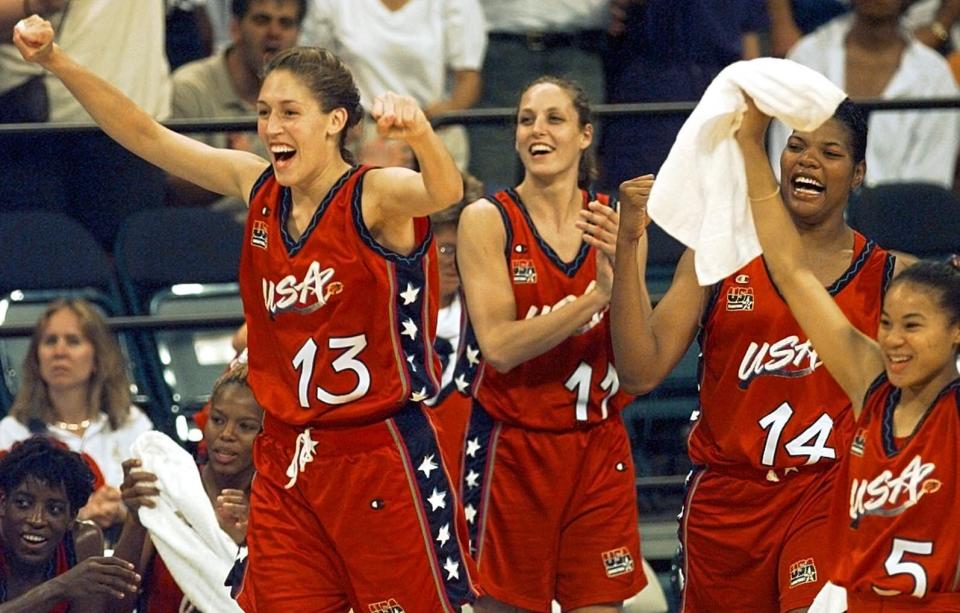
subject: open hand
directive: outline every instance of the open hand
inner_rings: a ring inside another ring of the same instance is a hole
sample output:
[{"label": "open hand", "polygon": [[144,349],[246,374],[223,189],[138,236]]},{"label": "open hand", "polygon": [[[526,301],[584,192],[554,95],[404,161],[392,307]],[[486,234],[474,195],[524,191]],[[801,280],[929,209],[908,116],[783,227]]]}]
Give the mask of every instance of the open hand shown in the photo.
[{"label": "open hand", "polygon": [[67,599],[72,601],[100,595],[110,595],[119,599],[138,591],[141,578],[134,570],[134,566],[127,561],[114,557],[91,557],[82,561],[66,572],[50,580],[61,589]]}]

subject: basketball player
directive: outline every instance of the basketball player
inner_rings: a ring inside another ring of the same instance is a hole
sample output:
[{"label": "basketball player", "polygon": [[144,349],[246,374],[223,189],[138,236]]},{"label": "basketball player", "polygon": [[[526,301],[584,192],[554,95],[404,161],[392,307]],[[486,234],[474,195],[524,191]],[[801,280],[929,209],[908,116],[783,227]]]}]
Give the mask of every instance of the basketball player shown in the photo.
[{"label": "basketball player", "polygon": [[382,136],[403,139],[416,154],[421,173],[396,168],[376,169],[352,165],[343,144],[347,129],[360,121],[359,95],[349,71],[335,55],[321,49],[297,48],[276,55],[267,66],[257,105],[259,135],[270,154],[270,162],[247,152],[215,149],[163,128],[112,87],[76,63],[54,45],[51,24],[33,16],[19,27],[13,39],[23,55],[58,76],[108,134],[138,155],[169,172],[216,193],[244,198],[250,207],[240,267],[240,283],[248,329],[250,384],[265,413],[263,431],[253,449],[257,475],[251,489],[247,573],[239,600],[245,610],[380,611],[453,611],[477,595],[465,546],[460,541],[457,497],[449,482],[433,432],[419,403],[435,394],[439,371],[432,344],[437,305],[437,267],[426,215],[460,199],[461,175],[414,101],[389,93],[375,102],[373,113]]},{"label": "basketball player", "polygon": [[[650,187],[641,177],[621,185],[622,207],[612,310],[613,341],[621,380],[627,392],[647,393],[673,369],[698,334],[701,349],[699,402],[687,445],[694,469],[680,520],[680,569],[683,588],[682,610],[802,611],[810,604],[824,581],[825,555],[833,548],[826,535],[829,492],[853,431],[849,400],[824,367],[767,272],[764,260],[759,257],[713,287],[698,286],[690,250],[682,256],[670,288],[653,310],[642,274],[646,264],[645,203]],[[845,224],[844,211],[850,191],[862,183],[865,170],[866,124],[856,108],[847,100],[830,120],[814,132],[794,132],[781,156],[782,198],[809,254],[816,277],[857,327],[870,336],[876,334],[882,296],[895,268],[894,258]]]},{"label": "basketball player", "polygon": [[841,465],[840,482],[830,520],[833,550],[837,559],[828,572],[832,581],[847,589],[849,611],[960,611],[960,540],[956,535],[960,486],[956,476],[960,465],[960,379],[956,368],[960,341],[960,272],[954,264],[923,261],[906,269],[893,280],[884,299],[877,341],[854,326],[828,293],[810,266],[809,256],[781,198],[764,151],[763,142],[769,119],[751,103],[737,136],[744,155],[752,211],[769,271],[821,360],[850,399],[857,429]]},{"label": "basketball player", "polygon": [[589,231],[615,237],[615,216],[610,199],[584,190],[590,179],[589,147],[593,136],[589,104],[578,84],[554,77],[541,77],[524,90],[517,109],[516,148],[526,172],[521,184],[470,204],[463,213],[458,234],[458,259],[471,329],[461,341],[462,356],[455,381],[471,386],[475,400],[466,436],[463,499],[484,587],[491,597],[477,601],[477,612],[515,610],[549,611],[554,598],[567,611],[617,611],[621,601],[637,592],[647,583],[641,568],[633,469],[628,438],[618,414],[628,398],[620,392],[612,357],[606,312],[611,289],[613,252],[603,253],[583,236],[594,210],[598,218]]}]

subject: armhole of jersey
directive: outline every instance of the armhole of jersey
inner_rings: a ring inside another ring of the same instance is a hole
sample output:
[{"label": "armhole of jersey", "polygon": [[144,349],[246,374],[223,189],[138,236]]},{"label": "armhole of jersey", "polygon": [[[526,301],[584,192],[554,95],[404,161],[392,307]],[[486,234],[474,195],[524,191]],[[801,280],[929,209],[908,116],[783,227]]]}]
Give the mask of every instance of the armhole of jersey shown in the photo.
[{"label": "armhole of jersey", "polygon": [[269,165],[257,179],[251,188],[248,201],[248,207],[250,206],[258,192],[266,181],[274,174],[272,165]]},{"label": "armhole of jersey", "polygon": [[866,407],[871,397],[881,385],[887,381],[886,372],[884,371],[879,374],[869,386],[864,395],[863,400],[863,407]]},{"label": "armhole of jersey", "polygon": [[712,286],[708,300],[700,317],[700,326],[702,330],[705,330],[708,321],[720,297],[723,281],[721,280]]},{"label": "armhole of jersey", "polygon": [[[430,247],[432,239],[432,231],[428,220],[426,233],[409,255],[403,255],[388,248],[377,242],[367,227],[363,218],[362,209],[362,188],[367,172],[376,167],[361,165],[356,169],[351,177],[356,179],[350,197],[350,207],[354,228],[362,242],[381,257],[392,262],[406,264],[414,262],[420,259],[426,254]],[[417,228],[417,218],[411,218],[416,234]]]},{"label": "armhole of jersey", "polygon": [[490,194],[483,197],[495,206],[499,213],[504,226],[505,234],[504,254],[506,259],[509,260],[513,236],[513,230],[511,221],[508,213],[505,207],[494,195]]}]

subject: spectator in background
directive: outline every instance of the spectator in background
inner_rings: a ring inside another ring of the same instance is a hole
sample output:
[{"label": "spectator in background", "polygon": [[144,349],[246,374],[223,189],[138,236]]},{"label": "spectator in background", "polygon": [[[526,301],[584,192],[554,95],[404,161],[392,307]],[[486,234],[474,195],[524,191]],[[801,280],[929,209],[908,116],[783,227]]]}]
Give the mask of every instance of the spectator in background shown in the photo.
[{"label": "spectator in background", "polygon": [[[770,54],[779,57],[785,56],[804,34],[808,34],[829,21],[849,11],[851,7],[851,0],[766,0],[770,17]],[[960,14],[960,0],[907,0],[908,7],[903,17],[904,26],[911,30],[919,41],[932,48],[942,51],[948,50],[950,46],[957,47],[960,37],[955,26]]]},{"label": "spectator in background", "polygon": [[[903,1],[873,2],[865,0],[853,0],[854,12],[835,19],[803,38],[786,57],[820,72],[844,90],[852,98],[875,98],[956,97],[958,86],[945,59],[911,35],[901,24],[900,20],[907,3]],[[910,181],[935,183],[948,188],[952,187],[960,137],[960,118],[955,111],[922,110],[874,112],[869,116],[869,131],[885,137],[871,140],[866,152],[866,161],[870,171],[865,185]],[[770,151],[782,151],[790,130],[776,121],[770,131]]]},{"label": "spectator in background", "polygon": [[[375,95],[385,90],[413,97],[422,107],[429,119],[443,112],[469,109],[477,102],[481,90],[480,72],[486,47],[486,30],[483,12],[477,0],[312,0],[301,43],[329,48],[341,57],[355,75],[364,108],[370,110]],[[460,169],[465,169],[469,158],[466,130],[459,126],[450,126],[437,131]],[[375,138],[371,123],[364,132],[363,141]]]},{"label": "spectator in background", "polygon": [[[18,147],[9,147],[0,141],[0,200],[5,208],[43,208],[67,212],[85,225],[107,250],[111,250],[116,233],[124,217],[133,211],[163,204],[163,173],[125,151],[100,132],[35,135]],[[41,13],[58,28],[57,44],[134,100],[155,118],[162,119],[169,115],[170,99],[169,69],[165,53],[165,7],[163,2],[135,2],[128,0],[73,0],[65,3],[52,0],[0,0],[0,31],[10,27],[28,11]],[[90,118],[60,82],[44,72],[43,82],[49,105],[48,120],[52,122],[91,122]],[[22,59],[16,59],[9,46],[3,44],[4,53],[0,58],[0,82],[9,74],[24,74],[28,69]],[[11,41],[8,28],[5,42]]]},{"label": "spectator in background", "polygon": [[[210,57],[184,65],[173,74],[173,117],[178,118],[220,118],[255,117],[256,103],[261,83],[260,75],[264,64],[278,53],[295,46],[307,7],[307,0],[232,0],[230,30],[233,44]],[[212,146],[252,151],[264,158],[269,154],[254,133],[211,133],[192,136]],[[169,177],[168,182],[170,202],[177,205],[202,205],[215,201],[219,196],[180,179]],[[222,199],[217,206],[246,214],[246,206],[237,199]]]},{"label": "spectator in background", "polygon": [[139,582],[131,564],[116,558],[103,557],[103,541],[100,532],[93,526],[75,521],[78,509],[84,506],[92,490],[93,476],[80,456],[43,437],[35,437],[16,445],[0,459],[0,612],[43,611],[62,613],[69,611],[103,611],[106,602],[126,593],[135,593]]},{"label": "spectator in background", "polygon": [[[693,0],[686,2],[671,0],[614,0],[611,27],[611,47],[608,54],[608,90],[610,103],[658,102],[698,100],[714,77],[728,64],[741,59],[751,59],[760,56],[759,32],[765,29],[766,21],[763,0],[729,0],[721,11],[713,0]],[[614,189],[623,181],[639,174],[656,173],[666,157],[684,120],[682,115],[617,116],[605,124],[601,147],[604,171],[601,184],[604,189]]]},{"label": "spectator in background", "polygon": [[166,52],[171,71],[189,62],[209,56],[212,52],[212,26],[206,11],[207,0],[166,0]]},{"label": "spectator in background", "polygon": [[[489,27],[487,51],[481,75],[484,81],[478,107],[514,107],[523,87],[540,75],[551,74],[567,77],[579,83],[591,100],[597,102],[605,101],[602,51],[604,44],[604,30],[609,19],[609,0],[480,0]],[[475,125],[470,128],[471,150],[470,172],[491,188],[500,189],[515,185],[522,178],[519,161],[505,163],[504,152],[514,150],[514,128],[508,121],[500,125],[481,126]]]},{"label": "spectator in background", "polygon": [[[203,440],[207,453],[207,461],[199,467],[202,483],[222,529],[238,544],[245,543],[249,503],[249,492],[254,473],[253,458],[254,440],[260,431],[263,412],[247,382],[248,368],[245,362],[236,362],[213,384],[210,413],[203,426]],[[177,613],[190,609],[182,591],[163,562],[137,515],[141,506],[155,507],[158,494],[156,475],[140,468],[141,460],[132,458],[123,462],[125,477],[121,488],[124,502],[129,511],[115,552],[116,556],[132,562],[143,577],[143,592],[138,606],[151,613]],[[132,610],[138,599],[130,597],[121,609]]]},{"label": "spectator in background", "polygon": [[0,450],[37,433],[49,435],[66,444],[71,450],[88,454],[104,475],[106,485],[93,493],[87,506],[80,510],[80,519],[91,519],[103,528],[112,527],[124,517],[118,488],[123,479],[121,463],[129,452],[129,446],[139,434],[153,427],[148,417],[130,402],[130,387],[121,352],[113,335],[97,312],[85,301],[78,299],[61,299],[50,304],[36,326],[24,361],[21,384],[8,416],[0,422]]}]

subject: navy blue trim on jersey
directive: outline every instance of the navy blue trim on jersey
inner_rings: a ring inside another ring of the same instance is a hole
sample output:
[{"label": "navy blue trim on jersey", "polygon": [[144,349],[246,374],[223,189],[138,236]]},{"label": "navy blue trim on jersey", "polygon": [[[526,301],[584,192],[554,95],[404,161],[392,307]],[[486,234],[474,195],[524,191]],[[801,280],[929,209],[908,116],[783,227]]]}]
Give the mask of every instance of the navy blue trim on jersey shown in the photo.
[{"label": "navy blue trim on jersey", "polygon": [[294,256],[302,249],[315,227],[334,198],[343,186],[360,167],[353,166],[342,174],[328,191],[314,213],[307,227],[295,241],[287,230],[289,216],[292,208],[292,192],[290,188],[281,186],[280,205],[280,232],[289,256]]},{"label": "navy blue trim on jersey", "polygon": [[428,230],[421,243],[408,255],[404,255],[389,249],[378,243],[367,227],[363,219],[362,208],[362,187],[365,175],[357,180],[352,197],[351,210],[355,228],[362,241],[377,254],[387,260],[399,264],[407,264],[412,263],[422,258],[430,248],[433,236],[432,229]]},{"label": "navy blue trim on jersey", "polygon": [[411,386],[411,394],[410,401],[421,402],[435,396],[439,390],[439,374],[435,372],[435,366],[431,335],[427,335],[428,317],[428,287],[424,262],[421,258],[409,261],[393,262],[389,264],[395,281],[394,300],[397,314],[396,331]]},{"label": "navy blue trim on jersey", "polygon": [[827,289],[828,293],[832,296],[837,294],[853,280],[856,275],[863,267],[874,250],[878,246],[871,240],[867,239],[866,243],[858,256],[844,274],[831,285]]},{"label": "navy blue trim on jersey", "polygon": [[[446,595],[451,603],[458,604],[475,601],[477,594],[470,581],[466,565],[466,556],[457,537],[456,523],[457,500],[455,488],[443,466],[441,453],[432,427],[419,403],[407,403],[392,419],[396,426],[411,462],[412,476],[416,482],[421,504],[427,521],[434,553],[438,562]],[[455,564],[458,576],[451,576],[450,570]]]},{"label": "navy blue trim on jersey", "polygon": [[460,487],[461,497],[467,519],[470,552],[477,560],[482,536],[480,528],[483,524],[487,511],[485,502],[490,486],[487,480],[489,469],[489,460],[492,460],[491,450],[496,422],[486,411],[479,402],[474,399],[464,441],[462,472]]},{"label": "navy blue trim on jersey", "polygon": [[493,195],[486,195],[485,199],[495,206],[500,216],[504,226],[505,234],[504,254],[508,261],[509,259],[511,251],[511,246],[513,242],[513,228],[508,214],[502,203]]},{"label": "navy blue trim on jersey", "polygon": [[274,175],[274,171],[272,165],[269,165],[257,179],[251,189],[249,195],[249,202],[252,203],[257,193],[266,181]]},{"label": "navy blue trim on jersey", "polygon": [[524,218],[530,230],[542,251],[553,264],[569,277],[573,277],[586,259],[591,247],[586,242],[581,239],[581,245],[575,258],[571,262],[567,263],[562,260],[548,243],[543,239],[528,212],[519,195],[514,188],[508,188],[505,191],[509,197],[517,206]]},{"label": "navy blue trim on jersey", "polygon": [[[881,425],[882,429],[882,439],[885,453],[887,457],[895,457],[900,451],[896,445],[893,425],[894,411],[900,399],[901,389],[897,387],[893,387],[884,405]],[[914,436],[920,429],[942,398],[951,392],[960,393],[960,378],[951,381],[941,390],[927,408],[909,436]]]},{"label": "navy blue trim on jersey", "polygon": [[896,257],[893,253],[888,253],[885,259],[883,273],[883,278],[881,290],[881,298],[885,297],[887,291],[892,280],[893,279],[896,265]]},{"label": "navy blue trim on jersey", "polygon": [[[479,368],[482,361],[482,356],[474,329],[469,319],[469,311],[465,319],[465,325],[461,328],[461,332],[456,363],[451,384],[466,395],[473,395],[474,381],[479,372]],[[466,303],[462,302],[463,307],[466,308]]]}]

